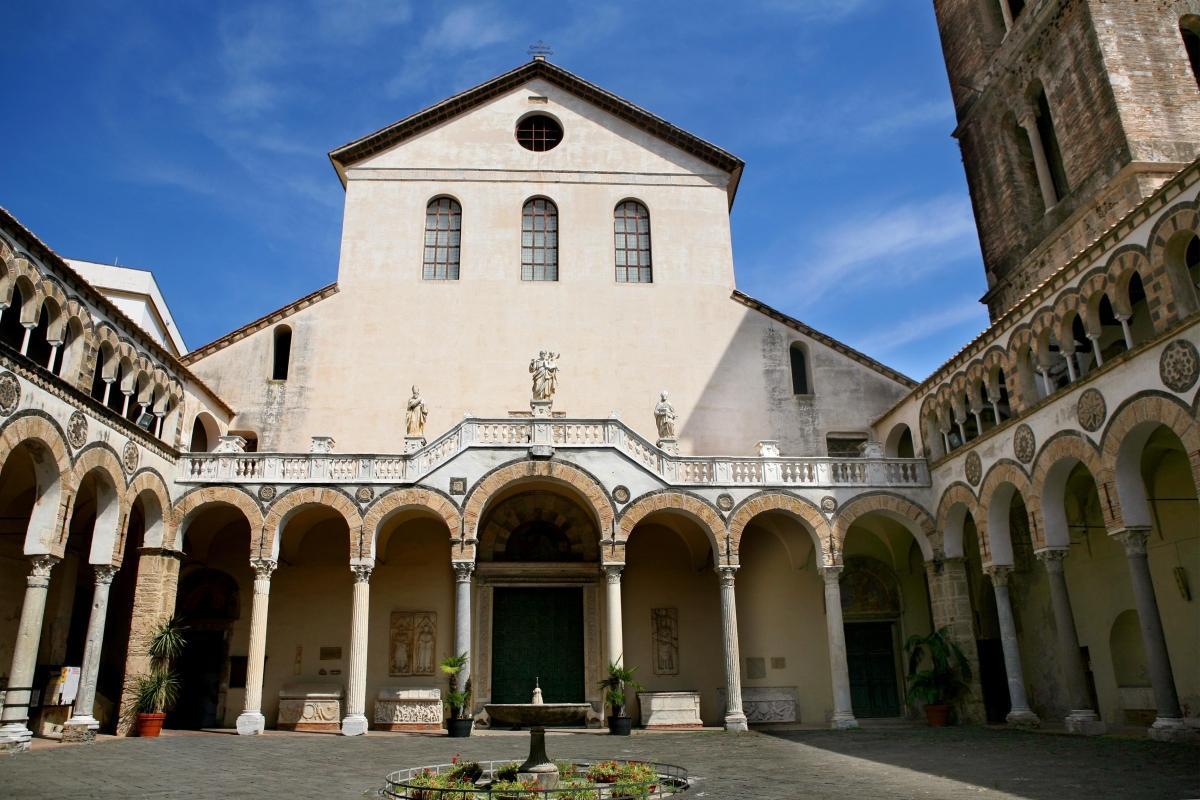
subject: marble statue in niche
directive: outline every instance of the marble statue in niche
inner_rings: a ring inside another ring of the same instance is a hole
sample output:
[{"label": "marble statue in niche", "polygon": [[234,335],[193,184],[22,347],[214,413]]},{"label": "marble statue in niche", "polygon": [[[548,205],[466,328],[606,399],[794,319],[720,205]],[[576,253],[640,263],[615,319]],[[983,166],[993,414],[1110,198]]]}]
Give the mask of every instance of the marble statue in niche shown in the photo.
[{"label": "marble statue in niche", "polygon": [[398,611],[392,613],[390,631],[390,646],[389,675],[393,677],[403,677],[435,674],[436,644],[436,612],[418,612]]},{"label": "marble statue in niche", "polygon": [[677,675],[679,671],[678,620],[678,612],[676,608],[657,608],[652,610],[653,662],[654,675]]}]

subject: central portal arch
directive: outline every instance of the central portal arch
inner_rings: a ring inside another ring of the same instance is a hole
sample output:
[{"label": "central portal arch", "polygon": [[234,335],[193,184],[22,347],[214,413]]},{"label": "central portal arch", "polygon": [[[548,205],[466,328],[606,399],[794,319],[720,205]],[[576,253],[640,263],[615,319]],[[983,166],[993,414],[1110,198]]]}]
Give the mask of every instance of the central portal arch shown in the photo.
[{"label": "central portal arch", "polygon": [[571,489],[553,480],[531,480],[527,477],[493,492],[479,519],[476,548],[477,620],[474,683],[479,703],[528,703],[536,682],[540,685],[545,702],[591,702],[598,715],[600,697],[596,687],[602,676],[600,625],[600,531],[593,508],[586,507]]}]

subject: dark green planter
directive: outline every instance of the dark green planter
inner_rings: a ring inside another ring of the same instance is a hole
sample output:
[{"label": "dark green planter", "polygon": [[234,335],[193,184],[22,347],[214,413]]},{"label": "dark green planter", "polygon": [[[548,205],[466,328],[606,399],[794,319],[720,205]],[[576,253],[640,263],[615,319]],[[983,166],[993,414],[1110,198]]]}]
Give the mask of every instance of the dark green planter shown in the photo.
[{"label": "dark green planter", "polygon": [[465,719],[448,719],[446,723],[449,738],[465,738],[471,735],[473,720],[469,718]]},{"label": "dark green planter", "polygon": [[630,736],[632,727],[632,719],[627,716],[608,716],[608,723],[610,735],[619,736]]}]

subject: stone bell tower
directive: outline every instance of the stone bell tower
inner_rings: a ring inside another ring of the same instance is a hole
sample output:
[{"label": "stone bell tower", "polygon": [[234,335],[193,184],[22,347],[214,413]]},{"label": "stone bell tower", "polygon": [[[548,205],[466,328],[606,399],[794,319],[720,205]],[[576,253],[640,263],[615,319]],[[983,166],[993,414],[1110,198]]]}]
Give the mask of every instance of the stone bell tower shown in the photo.
[{"label": "stone bell tower", "polygon": [[1200,0],[934,0],[958,122],[954,135],[960,143],[990,288],[984,298],[994,320],[1200,153]]}]

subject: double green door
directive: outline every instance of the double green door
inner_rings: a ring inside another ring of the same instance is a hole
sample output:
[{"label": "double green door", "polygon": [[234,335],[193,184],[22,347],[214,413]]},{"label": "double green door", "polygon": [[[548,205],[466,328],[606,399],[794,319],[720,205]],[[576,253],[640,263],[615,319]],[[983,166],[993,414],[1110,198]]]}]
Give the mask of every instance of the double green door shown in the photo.
[{"label": "double green door", "polygon": [[855,716],[863,718],[900,716],[900,708],[893,635],[892,622],[871,622],[867,623],[850,623],[845,625],[845,636],[852,705]]},{"label": "double green door", "polygon": [[580,702],[585,701],[582,588],[510,588],[498,587],[493,590],[492,650],[492,703],[529,703],[536,680],[539,680],[545,703]]}]

